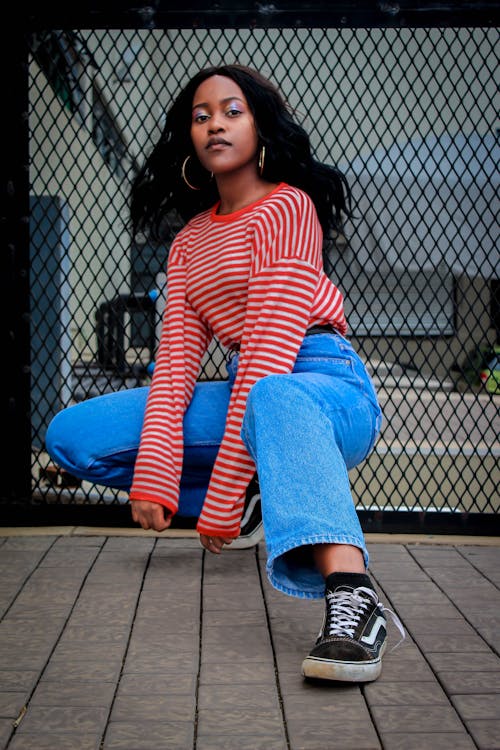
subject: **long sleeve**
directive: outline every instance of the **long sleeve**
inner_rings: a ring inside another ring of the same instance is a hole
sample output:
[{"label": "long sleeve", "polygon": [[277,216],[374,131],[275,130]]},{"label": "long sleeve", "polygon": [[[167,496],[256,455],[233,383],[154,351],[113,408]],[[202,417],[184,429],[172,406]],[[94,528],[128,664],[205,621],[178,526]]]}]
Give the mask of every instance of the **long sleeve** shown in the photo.
[{"label": "long sleeve", "polygon": [[255,470],[255,466],[241,439],[241,427],[248,395],[255,382],[266,375],[291,372],[310,320],[311,313],[323,271],[321,252],[322,236],[314,208],[305,194],[292,194],[284,204],[263,218],[255,230],[254,242],[255,250],[248,288],[247,305],[236,380],[231,395],[224,437],[218,453],[206,499],[197,526],[199,533],[238,536],[246,488]]},{"label": "long sleeve", "polygon": [[183,419],[186,408],[191,399],[201,360],[211,338],[211,332],[196,314],[187,300],[186,289],[186,269],[182,247],[172,247],[167,272],[167,300],[160,343],[157,354],[146,410],[130,496],[131,500],[146,500],[159,503],[174,513],[178,510],[179,487],[183,458]]}]

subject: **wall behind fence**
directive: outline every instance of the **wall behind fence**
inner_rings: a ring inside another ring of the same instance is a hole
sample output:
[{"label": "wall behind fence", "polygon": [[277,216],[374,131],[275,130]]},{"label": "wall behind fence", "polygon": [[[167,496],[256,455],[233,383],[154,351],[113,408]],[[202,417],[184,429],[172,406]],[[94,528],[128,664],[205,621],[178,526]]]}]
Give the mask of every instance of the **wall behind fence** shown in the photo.
[{"label": "wall behind fence", "polygon": [[[349,3],[343,17],[321,12],[307,29],[273,19],[262,25],[250,23],[246,3],[235,4],[235,15],[215,16],[200,3],[192,5],[198,27],[179,11],[163,12],[160,2],[157,16],[135,27],[128,6],[98,27],[51,22],[50,9],[30,19],[29,57],[30,193],[64,201],[69,210],[69,248],[59,271],[64,282],[36,309],[39,318],[58,308],[70,311],[71,369],[61,386],[74,402],[120,388],[148,384],[158,320],[152,298],[168,252],[145,237],[133,242],[127,228],[127,200],[131,178],[161,132],[165,113],[179,89],[199,68],[225,61],[249,64],[277,83],[310,134],[317,158],[340,165],[349,180],[355,201],[355,216],[342,236],[331,237],[328,272],[344,292],[352,341],[372,372],[384,410],[386,425],[371,457],[350,475],[360,512],[406,511],[410,530],[415,511],[464,516],[498,512],[499,394],[492,363],[499,346],[498,318],[498,32],[489,4],[485,4],[484,22],[454,25],[440,15],[426,16],[427,25],[404,23],[370,23],[370,4],[364,4],[366,20],[354,15]],[[76,482],[52,466],[38,434],[31,447],[31,496],[6,498],[33,507],[123,505],[127,495]],[[225,378],[224,352],[216,341],[205,360],[201,378]],[[43,435],[50,410],[42,401],[33,405],[33,421]],[[42,256],[45,245],[32,233],[31,254]],[[57,345],[52,353],[53,362],[61,361]],[[171,217],[172,233],[179,227],[176,217]]]}]

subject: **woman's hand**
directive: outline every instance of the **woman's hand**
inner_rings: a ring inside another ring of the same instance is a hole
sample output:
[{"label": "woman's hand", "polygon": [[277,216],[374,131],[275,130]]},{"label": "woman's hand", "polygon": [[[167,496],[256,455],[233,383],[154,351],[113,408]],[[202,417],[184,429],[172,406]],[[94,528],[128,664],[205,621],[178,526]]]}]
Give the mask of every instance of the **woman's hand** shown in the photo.
[{"label": "woman's hand", "polygon": [[201,544],[206,550],[216,554],[220,554],[225,544],[227,545],[231,544],[233,540],[232,538],[228,538],[216,536],[209,536],[202,534],[199,535]]},{"label": "woman's hand", "polygon": [[131,500],[132,516],[133,520],[146,530],[151,529],[160,532],[171,526],[171,515],[168,509],[158,503],[146,501]]}]

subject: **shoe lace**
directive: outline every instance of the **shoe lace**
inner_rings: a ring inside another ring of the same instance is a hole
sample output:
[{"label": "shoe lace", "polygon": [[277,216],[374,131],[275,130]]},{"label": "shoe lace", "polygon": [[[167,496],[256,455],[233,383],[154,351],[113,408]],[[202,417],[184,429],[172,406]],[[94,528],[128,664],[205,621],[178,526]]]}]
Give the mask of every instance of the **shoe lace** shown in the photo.
[{"label": "shoe lace", "polygon": [[382,613],[389,615],[399,631],[401,638],[391,651],[398,647],[406,638],[405,631],[400,619],[395,613],[380,602],[375,591],[365,587],[359,587],[352,590],[341,589],[333,592],[326,591],[327,609],[327,617],[324,631],[326,636],[346,636],[352,638],[361,618],[369,607],[375,604]]}]

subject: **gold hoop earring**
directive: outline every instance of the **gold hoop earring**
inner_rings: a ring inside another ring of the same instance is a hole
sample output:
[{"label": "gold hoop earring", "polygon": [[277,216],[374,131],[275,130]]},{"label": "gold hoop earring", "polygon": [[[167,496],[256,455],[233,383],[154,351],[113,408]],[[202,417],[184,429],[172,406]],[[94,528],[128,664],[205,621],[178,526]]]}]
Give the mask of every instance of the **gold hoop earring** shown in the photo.
[{"label": "gold hoop earring", "polygon": [[195,186],[190,183],[186,176],[186,166],[188,162],[192,155],[188,155],[185,159],[182,165],[181,174],[183,179],[186,184],[191,190],[198,191],[200,190],[200,188]]},{"label": "gold hoop earring", "polygon": [[264,145],[260,148],[258,163],[259,175],[261,176],[263,175],[265,159],[265,154],[266,150]]}]

